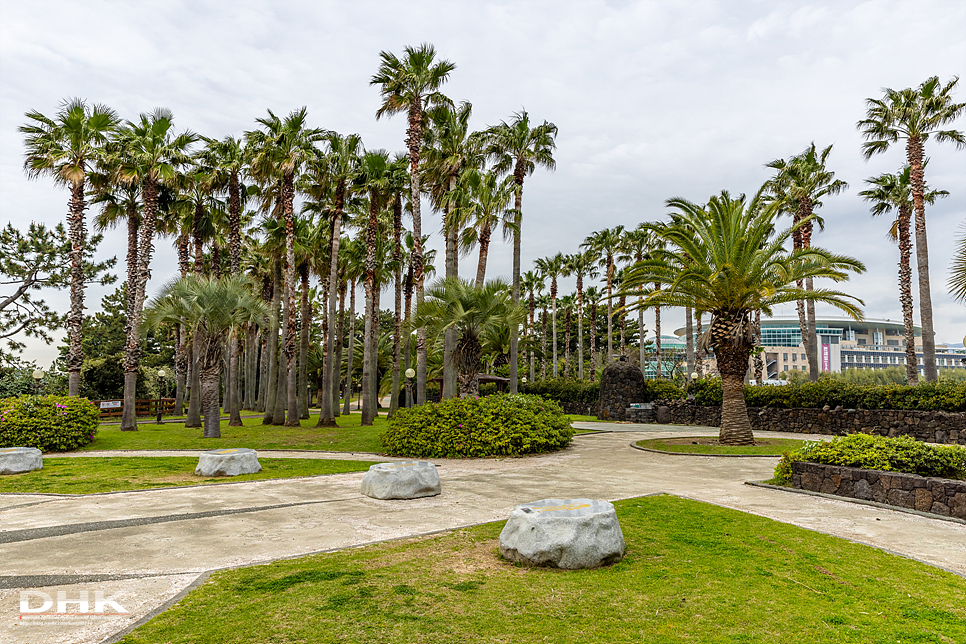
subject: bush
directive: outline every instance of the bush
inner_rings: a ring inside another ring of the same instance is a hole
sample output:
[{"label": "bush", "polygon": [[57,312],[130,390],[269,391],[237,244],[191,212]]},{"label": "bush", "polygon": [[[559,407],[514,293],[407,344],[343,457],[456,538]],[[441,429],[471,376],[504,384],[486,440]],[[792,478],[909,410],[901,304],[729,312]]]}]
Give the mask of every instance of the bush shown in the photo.
[{"label": "bush", "polygon": [[644,399],[640,402],[651,402],[658,399],[675,399],[684,397],[684,391],[670,380],[646,380],[644,383]]},{"label": "bush", "polygon": [[54,451],[70,451],[90,443],[94,438],[98,428],[99,410],[86,399],[62,396],[38,396],[28,395],[0,400],[0,447],[36,447],[45,452]]},{"label": "bush", "polygon": [[795,462],[808,462],[916,474],[923,476],[956,479],[966,479],[966,447],[955,445],[940,445],[924,443],[907,436],[892,438],[866,434],[854,434],[836,438],[829,442],[808,442],[800,449],[794,452],[785,452],[775,471],[775,481],[784,485],[791,484],[792,475],[791,464]]},{"label": "bush", "polygon": [[509,394],[474,398],[456,398],[397,411],[389,422],[389,428],[382,434],[382,442],[388,454],[415,457],[453,458],[499,456],[514,456],[559,450],[569,445],[573,435],[573,430],[562,409],[555,403],[533,395]]},{"label": "bush", "polygon": [[[105,358],[85,360],[82,366],[81,372],[80,395],[91,400],[118,399],[123,398],[124,385],[123,354],[119,354]],[[140,367],[135,393],[135,399],[144,399],[156,397],[147,386],[151,377],[143,367]]]},{"label": "bush", "polygon": [[599,400],[599,382],[591,382],[560,378],[547,379],[523,385],[522,393],[540,396],[548,400],[552,400],[561,403],[577,403],[585,405],[596,405]]}]

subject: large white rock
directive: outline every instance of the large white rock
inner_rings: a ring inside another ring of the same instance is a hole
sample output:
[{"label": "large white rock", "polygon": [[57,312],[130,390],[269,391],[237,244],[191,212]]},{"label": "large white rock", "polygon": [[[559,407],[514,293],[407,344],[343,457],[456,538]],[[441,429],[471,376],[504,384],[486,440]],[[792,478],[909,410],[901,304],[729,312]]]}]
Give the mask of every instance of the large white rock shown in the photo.
[{"label": "large white rock", "polygon": [[363,478],[361,485],[361,494],[378,499],[411,499],[439,495],[441,491],[441,482],[434,463],[422,461],[406,461],[402,462],[373,464]]},{"label": "large white rock", "polygon": [[0,448],[0,475],[15,474],[42,469],[43,465],[42,453],[40,449],[29,447],[11,447],[9,448]]},{"label": "large white rock", "polygon": [[257,473],[262,469],[257,459],[257,451],[247,448],[231,448],[205,451],[200,455],[198,465],[195,471],[195,475],[211,477],[212,476],[235,476],[243,474]]},{"label": "large white rock", "polygon": [[596,568],[621,561],[625,553],[625,541],[613,506],[610,502],[587,499],[545,499],[531,503],[516,506],[500,535],[500,554],[508,560],[534,566],[546,566],[568,569]]}]

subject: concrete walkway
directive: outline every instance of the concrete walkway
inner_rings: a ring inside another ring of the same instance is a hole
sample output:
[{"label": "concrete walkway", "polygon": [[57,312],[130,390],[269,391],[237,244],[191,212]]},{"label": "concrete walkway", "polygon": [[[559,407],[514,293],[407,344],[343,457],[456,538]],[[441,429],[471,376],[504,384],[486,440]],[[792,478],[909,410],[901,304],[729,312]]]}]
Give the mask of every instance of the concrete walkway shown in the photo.
[{"label": "concrete walkway", "polygon": [[[571,448],[548,456],[496,460],[437,460],[444,490],[438,497],[407,501],[378,501],[359,495],[360,473],[282,480],[68,498],[33,495],[0,495],[0,642],[63,643],[99,643],[161,606],[207,571],[369,543],[506,518],[514,505],[547,497],[587,497],[612,500],[662,492],[694,498],[869,544],[966,574],[966,525],[834,500],[748,486],[743,482],[770,478],[776,459],[772,457],[734,459],[661,455],[632,449],[630,442],[650,437],[715,433],[715,429],[578,423],[581,428],[602,429],[607,433],[579,435]],[[56,602],[58,590],[75,600],[81,591],[101,592],[128,610],[131,616],[62,617],[39,623],[19,619],[20,590],[47,592]],[[260,452],[272,457],[387,459],[366,454],[283,452]],[[136,455],[140,452],[84,453],[70,456]],[[147,455],[193,454],[197,451],[143,452]],[[761,433],[768,436],[800,438],[797,434]]]}]

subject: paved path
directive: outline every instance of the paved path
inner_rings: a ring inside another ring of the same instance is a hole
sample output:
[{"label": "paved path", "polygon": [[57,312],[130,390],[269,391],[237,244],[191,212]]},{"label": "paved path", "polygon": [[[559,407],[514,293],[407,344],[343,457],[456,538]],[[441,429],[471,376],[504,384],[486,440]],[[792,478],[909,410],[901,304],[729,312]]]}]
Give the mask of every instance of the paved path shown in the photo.
[{"label": "paved path", "polygon": [[[690,497],[877,546],[966,574],[966,526],[847,502],[747,486],[743,482],[771,477],[775,457],[735,459],[669,456],[635,450],[628,444],[645,437],[700,434],[703,428],[578,424],[583,427],[607,429],[606,433],[578,436],[571,448],[548,456],[498,460],[438,460],[444,493],[438,497],[408,501],[378,501],[359,495],[361,472],[291,480],[259,481],[217,487],[197,487],[69,498],[32,495],[0,495],[0,642],[63,643],[96,643],[123,629],[182,591],[207,570],[255,563],[506,518],[515,504],[542,498],[588,497],[612,500],[659,492]],[[39,624],[18,620],[21,589],[45,592],[56,600],[58,590],[73,600],[82,591],[100,591],[127,609],[132,616],[90,618]],[[272,456],[332,458],[383,458],[360,454],[273,452]],[[96,451],[73,456],[95,456]],[[801,437],[776,433],[774,437]]]}]

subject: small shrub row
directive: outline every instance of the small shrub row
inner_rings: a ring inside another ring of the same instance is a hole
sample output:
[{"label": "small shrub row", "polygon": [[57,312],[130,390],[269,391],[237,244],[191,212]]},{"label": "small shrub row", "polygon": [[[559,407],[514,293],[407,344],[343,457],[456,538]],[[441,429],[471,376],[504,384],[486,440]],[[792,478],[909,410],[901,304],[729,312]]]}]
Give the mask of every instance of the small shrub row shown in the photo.
[{"label": "small shrub row", "polygon": [[775,471],[775,482],[782,485],[790,485],[792,481],[792,462],[806,462],[916,474],[923,476],[966,480],[966,447],[955,445],[940,445],[924,443],[907,436],[891,438],[866,434],[853,434],[843,437],[838,437],[828,442],[806,442],[802,448],[793,452],[785,452]]},{"label": "small shrub row", "polygon": [[98,428],[99,410],[85,398],[61,396],[39,396],[27,395],[0,400],[0,447],[36,447],[45,452],[56,451],[71,451],[88,444],[94,439]]},{"label": "small shrub row", "polygon": [[[913,386],[903,385],[860,385],[828,379],[820,379],[816,382],[775,386],[746,386],[744,390],[747,405],[753,407],[792,408],[820,408],[824,406],[860,409],[896,409],[958,412],[966,411],[966,383],[957,383],[945,380]],[[700,405],[717,406],[722,403],[721,383],[719,379],[707,379],[691,384],[689,392],[695,394],[695,402]]]},{"label": "small shrub row", "polygon": [[[527,394],[538,395],[548,400],[552,400],[561,403],[578,403],[586,405],[594,405],[599,402],[600,394],[600,383],[557,378],[538,381],[534,383],[528,383],[523,386],[523,392]],[[669,399],[680,398],[684,397],[684,391],[670,380],[645,380],[642,395],[642,399],[634,402],[650,402],[657,399]],[[481,393],[485,393],[482,386]]]},{"label": "small shrub row", "polygon": [[389,427],[381,437],[387,454],[402,456],[440,458],[484,457],[493,456],[513,456],[554,451],[566,447],[572,439],[573,430],[560,405],[537,396],[516,394],[487,396],[479,398],[455,398],[436,403],[429,403],[411,408],[398,410],[389,422]]}]

